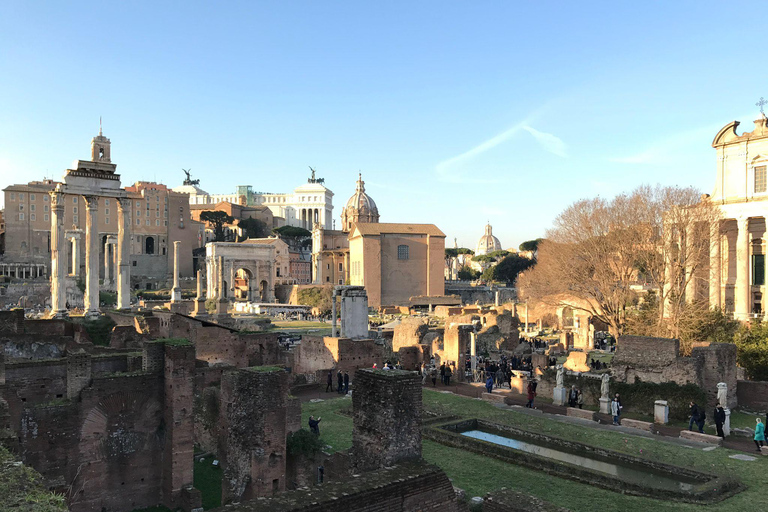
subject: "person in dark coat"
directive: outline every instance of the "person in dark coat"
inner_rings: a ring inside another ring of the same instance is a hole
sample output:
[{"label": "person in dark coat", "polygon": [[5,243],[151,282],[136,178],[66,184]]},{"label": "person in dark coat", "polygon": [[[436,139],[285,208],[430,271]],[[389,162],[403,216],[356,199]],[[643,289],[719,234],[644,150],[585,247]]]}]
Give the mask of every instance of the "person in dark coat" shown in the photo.
[{"label": "person in dark coat", "polygon": [[493,386],[494,384],[492,376],[491,377],[490,373],[486,381],[485,386],[487,390],[487,393],[492,393]]},{"label": "person in dark coat", "polygon": [[349,376],[347,372],[345,370],[343,378],[344,386],[344,394],[348,394],[349,390]]},{"label": "person in dark coat", "polygon": [[319,428],[319,422],[321,421],[321,417],[319,417],[315,420],[313,416],[310,416],[308,421],[309,427],[311,432],[318,436],[320,435]]},{"label": "person in dark coat", "polygon": [[326,392],[333,391],[333,374],[332,370],[329,370],[327,377],[327,381]]},{"label": "person in dark coat", "polygon": [[700,433],[703,433],[703,421],[700,420],[701,412],[697,404],[692,401],[691,400],[689,414],[690,412],[689,429],[692,432],[694,423],[696,423]]},{"label": "person in dark coat", "polygon": [[569,392],[568,399],[569,407],[576,407],[576,406],[578,395],[578,394],[574,384],[572,386]]},{"label": "person in dark coat", "polygon": [[726,417],[725,412],[721,404],[718,404],[715,409],[714,414],[714,418],[716,426],[717,434],[719,437],[724,438],[725,436],[723,429],[723,426],[725,422]]},{"label": "person in dark coat", "polygon": [[341,371],[338,371],[337,376],[337,392],[342,395],[344,388],[343,379],[343,375]]},{"label": "person in dark coat", "polygon": [[444,384],[446,384],[445,375],[446,371],[446,367],[445,363],[442,363],[440,367],[440,374],[441,382]]}]

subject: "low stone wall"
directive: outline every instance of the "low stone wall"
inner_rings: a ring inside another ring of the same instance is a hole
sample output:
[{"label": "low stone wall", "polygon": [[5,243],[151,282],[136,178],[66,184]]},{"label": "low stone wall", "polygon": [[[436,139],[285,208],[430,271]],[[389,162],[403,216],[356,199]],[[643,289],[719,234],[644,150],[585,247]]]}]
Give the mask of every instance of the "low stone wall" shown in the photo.
[{"label": "low stone wall", "polygon": [[508,489],[500,489],[502,490],[494,491],[485,496],[482,508],[483,512],[569,512],[569,509],[556,506],[537,497]]},{"label": "low stone wall", "polygon": [[423,462],[405,463],[389,468],[362,474],[352,479],[327,483],[321,486],[279,494],[275,497],[250,501],[224,507],[214,510],[230,512],[317,512],[324,511],[365,512],[391,512],[437,510],[444,512],[458,512],[457,498],[450,481],[441,469]]}]

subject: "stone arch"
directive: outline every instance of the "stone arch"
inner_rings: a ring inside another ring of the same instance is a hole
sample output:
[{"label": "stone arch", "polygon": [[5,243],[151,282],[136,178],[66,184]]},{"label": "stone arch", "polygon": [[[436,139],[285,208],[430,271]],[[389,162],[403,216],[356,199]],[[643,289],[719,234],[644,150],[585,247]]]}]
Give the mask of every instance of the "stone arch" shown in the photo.
[{"label": "stone arch", "polygon": [[234,299],[248,301],[251,299],[251,283],[253,279],[253,274],[251,270],[247,268],[241,267],[235,271],[234,294]]},{"label": "stone arch", "polygon": [[154,237],[148,235],[145,239],[145,254],[155,254],[155,242]]}]

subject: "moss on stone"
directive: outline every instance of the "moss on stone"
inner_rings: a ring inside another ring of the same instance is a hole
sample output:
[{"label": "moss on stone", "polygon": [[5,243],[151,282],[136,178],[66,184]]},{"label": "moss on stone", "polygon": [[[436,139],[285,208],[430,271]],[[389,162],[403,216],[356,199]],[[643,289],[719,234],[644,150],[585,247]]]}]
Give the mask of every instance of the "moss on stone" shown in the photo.
[{"label": "moss on stone", "polygon": [[285,367],[273,366],[256,366],[247,368],[247,370],[258,373],[266,373],[281,372],[285,371]]},{"label": "moss on stone", "polygon": [[14,458],[6,448],[0,445],[0,496],[2,496],[2,506],[4,510],[16,510],[20,512],[55,512],[68,510],[63,495],[51,493],[43,485],[41,475],[32,469],[14,460]]},{"label": "moss on stone", "polygon": [[168,346],[192,346],[192,343],[188,339],[184,338],[162,338],[154,340],[147,342],[150,343],[160,343],[164,344]]}]

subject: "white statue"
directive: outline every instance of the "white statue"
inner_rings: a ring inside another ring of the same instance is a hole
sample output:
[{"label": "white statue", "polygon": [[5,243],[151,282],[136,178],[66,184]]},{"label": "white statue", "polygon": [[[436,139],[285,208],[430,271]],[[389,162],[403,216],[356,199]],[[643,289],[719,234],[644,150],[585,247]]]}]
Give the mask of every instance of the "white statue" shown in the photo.
[{"label": "white statue", "polygon": [[610,374],[606,373],[602,375],[601,390],[601,398],[609,399],[610,392],[609,388],[610,380]]},{"label": "white statue", "polygon": [[717,398],[718,402],[723,408],[727,408],[727,383],[722,382],[717,384]]},{"label": "white statue", "polygon": [[556,383],[556,387],[561,388],[564,386],[564,376],[565,370],[563,366],[558,364],[557,368]]}]

